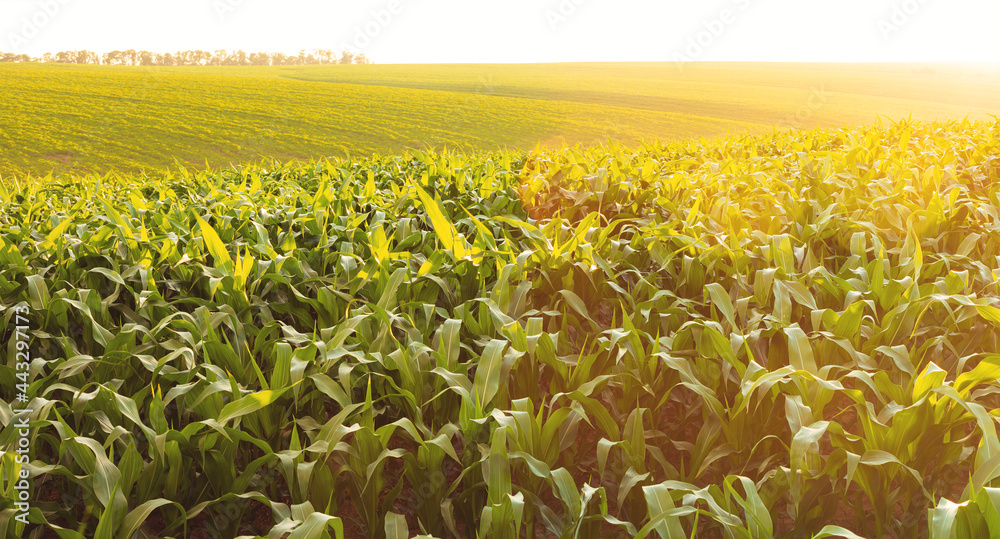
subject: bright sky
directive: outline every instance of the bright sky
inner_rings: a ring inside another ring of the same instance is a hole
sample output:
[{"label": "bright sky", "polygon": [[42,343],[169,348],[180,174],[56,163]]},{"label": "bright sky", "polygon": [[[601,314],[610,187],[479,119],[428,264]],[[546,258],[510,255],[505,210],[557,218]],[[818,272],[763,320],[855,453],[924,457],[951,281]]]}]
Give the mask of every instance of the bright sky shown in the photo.
[{"label": "bright sky", "polygon": [[723,60],[758,61],[955,61],[1000,62],[1000,50],[996,43],[1000,6],[999,0],[707,0],[683,2],[675,0],[0,0],[0,51],[32,54],[82,49],[104,52],[120,48],[164,52],[190,49],[289,52],[317,48],[363,52],[377,63]]}]

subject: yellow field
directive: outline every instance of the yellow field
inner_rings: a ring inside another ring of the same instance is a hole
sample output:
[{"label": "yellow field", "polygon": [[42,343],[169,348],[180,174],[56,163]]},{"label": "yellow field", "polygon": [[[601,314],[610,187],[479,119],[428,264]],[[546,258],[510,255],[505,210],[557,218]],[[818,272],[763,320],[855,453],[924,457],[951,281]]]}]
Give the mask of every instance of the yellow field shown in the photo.
[{"label": "yellow field", "polygon": [[871,123],[878,117],[928,120],[966,117],[985,119],[1000,112],[1000,70],[984,66],[884,65],[700,64],[639,64],[437,65],[145,68],[43,64],[0,64],[0,95],[4,96],[0,125],[0,174],[7,176],[29,173],[159,170],[175,163],[222,166],[275,157],[283,159],[396,152],[404,149],[447,146],[473,150],[503,148],[516,149],[613,140],[670,139],[821,126]]}]

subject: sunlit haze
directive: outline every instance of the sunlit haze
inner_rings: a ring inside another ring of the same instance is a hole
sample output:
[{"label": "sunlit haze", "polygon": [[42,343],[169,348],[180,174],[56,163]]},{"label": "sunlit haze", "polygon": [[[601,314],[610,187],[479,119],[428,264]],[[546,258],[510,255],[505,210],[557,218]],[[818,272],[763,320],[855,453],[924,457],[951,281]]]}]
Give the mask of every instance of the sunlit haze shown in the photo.
[{"label": "sunlit haze", "polygon": [[1000,17],[1000,2],[989,0],[850,0],[835,2],[791,0],[723,0],[692,2],[637,0],[511,0],[507,1],[431,0],[368,0],[355,2],[320,0],[185,0],[167,1],[81,0],[0,0],[0,51],[40,55],[47,52],[84,49],[100,52],[129,49],[165,52],[189,49],[267,51],[295,53],[304,48],[361,51],[377,63],[733,60],[744,61],[998,61],[995,26]]}]

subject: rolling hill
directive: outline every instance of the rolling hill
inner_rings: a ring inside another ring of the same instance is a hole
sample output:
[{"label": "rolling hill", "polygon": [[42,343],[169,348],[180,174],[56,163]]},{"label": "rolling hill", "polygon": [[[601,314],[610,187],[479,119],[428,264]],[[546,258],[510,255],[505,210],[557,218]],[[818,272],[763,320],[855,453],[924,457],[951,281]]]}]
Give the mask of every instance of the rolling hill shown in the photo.
[{"label": "rolling hill", "polygon": [[0,95],[4,95],[0,127],[0,175],[157,170],[176,164],[224,166],[274,157],[282,160],[399,152],[408,148],[448,147],[466,150],[525,149],[612,140],[627,142],[655,138],[667,140],[818,126],[869,124],[877,118],[929,120],[961,118],[986,119],[1000,111],[1000,71],[988,66],[779,64],[639,63],[631,64],[427,65],[154,68],[49,64],[0,64]]}]

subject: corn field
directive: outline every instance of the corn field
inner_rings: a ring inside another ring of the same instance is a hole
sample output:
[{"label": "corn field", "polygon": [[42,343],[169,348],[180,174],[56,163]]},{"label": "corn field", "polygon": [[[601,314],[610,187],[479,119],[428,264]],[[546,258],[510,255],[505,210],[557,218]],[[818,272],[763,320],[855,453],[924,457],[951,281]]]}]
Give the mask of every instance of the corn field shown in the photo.
[{"label": "corn field", "polygon": [[[470,155],[413,151],[404,155],[157,174],[34,178],[0,185],[0,297],[7,357],[0,374],[5,399],[0,404],[0,526],[8,537],[497,538],[971,538],[1000,536],[1000,279],[1000,122],[963,122],[882,125],[677,142]],[[23,514],[16,482],[30,477],[30,510]]]}]

